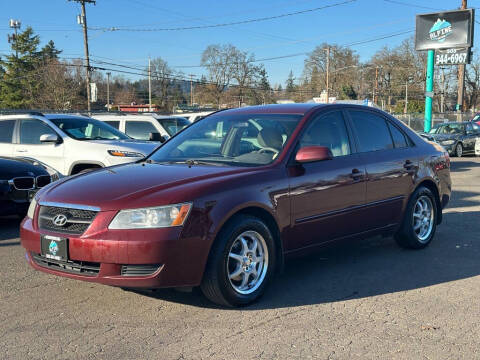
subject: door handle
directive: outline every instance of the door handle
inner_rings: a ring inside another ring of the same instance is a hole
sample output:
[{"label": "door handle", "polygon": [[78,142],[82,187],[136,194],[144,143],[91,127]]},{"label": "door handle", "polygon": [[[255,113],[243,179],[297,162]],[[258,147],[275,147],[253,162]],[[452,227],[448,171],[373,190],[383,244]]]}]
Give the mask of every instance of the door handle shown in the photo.
[{"label": "door handle", "polygon": [[17,149],[16,152],[20,153],[24,153],[29,151],[25,149],[24,149]]},{"label": "door handle", "polygon": [[356,169],[353,169],[350,175],[350,177],[354,180],[358,180],[363,177],[364,173],[359,170],[355,168]]},{"label": "door handle", "polygon": [[407,171],[409,171],[415,169],[415,164],[410,160],[406,160],[403,166]]}]

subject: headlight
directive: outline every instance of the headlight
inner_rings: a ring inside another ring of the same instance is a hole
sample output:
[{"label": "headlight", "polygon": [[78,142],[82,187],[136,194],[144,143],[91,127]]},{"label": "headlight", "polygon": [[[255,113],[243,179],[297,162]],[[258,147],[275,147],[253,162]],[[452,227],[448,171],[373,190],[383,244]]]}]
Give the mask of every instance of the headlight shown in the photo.
[{"label": "headlight", "polygon": [[127,151],[119,150],[108,150],[108,152],[111,156],[120,157],[145,157],[145,155],[141,153]]},{"label": "headlight", "polygon": [[37,204],[37,202],[35,198],[33,198],[29,206],[27,213],[27,217],[31,219],[35,218],[34,217],[35,211]]},{"label": "headlight", "polygon": [[109,229],[128,229],[151,228],[157,228],[177,226],[183,225],[191,209],[191,203],[184,203],[182,204],[178,204],[166,206],[138,209],[121,210],[115,217],[109,225]]},{"label": "headlight", "polygon": [[443,145],[451,145],[455,143],[455,140],[447,140],[439,142]]}]

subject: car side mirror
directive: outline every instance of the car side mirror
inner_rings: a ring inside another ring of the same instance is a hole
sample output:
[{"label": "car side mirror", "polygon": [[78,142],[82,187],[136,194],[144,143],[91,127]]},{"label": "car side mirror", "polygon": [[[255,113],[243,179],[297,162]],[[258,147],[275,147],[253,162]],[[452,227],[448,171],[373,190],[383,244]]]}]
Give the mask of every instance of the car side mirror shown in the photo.
[{"label": "car side mirror", "polygon": [[165,135],[160,135],[160,133],[156,132],[152,132],[154,133],[150,133],[149,140],[149,141],[153,141],[163,143],[167,141],[169,137]]},{"label": "car side mirror", "polygon": [[149,141],[153,141],[160,142],[162,141],[162,137],[160,133],[156,132],[151,132],[149,135]]},{"label": "car side mirror", "polygon": [[44,134],[40,136],[40,142],[43,143],[60,143],[61,141],[59,137],[57,135],[53,134]]},{"label": "car side mirror", "polygon": [[333,155],[331,151],[328,147],[322,146],[307,146],[299,149],[296,155],[295,160],[300,163],[314,162],[318,161],[329,160],[333,159]]}]

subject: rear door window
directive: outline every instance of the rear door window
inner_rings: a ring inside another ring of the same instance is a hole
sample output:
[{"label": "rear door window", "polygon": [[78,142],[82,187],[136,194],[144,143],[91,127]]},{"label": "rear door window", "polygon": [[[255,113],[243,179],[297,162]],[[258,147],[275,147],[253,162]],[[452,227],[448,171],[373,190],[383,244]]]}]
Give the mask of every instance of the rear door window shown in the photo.
[{"label": "rear door window", "polygon": [[356,133],[358,139],[360,152],[368,152],[393,149],[394,145],[385,119],[368,111],[348,110],[352,119],[353,127]]},{"label": "rear door window", "polygon": [[146,140],[150,140],[150,133],[158,133],[158,131],[150,122],[146,121],[126,121],[125,128],[125,133],[135,139]]},{"label": "rear door window", "polygon": [[55,134],[55,131],[46,124],[39,120],[33,119],[28,119],[24,120],[21,120],[20,127],[20,144],[41,144],[40,139],[41,135],[46,135]]},{"label": "rear door window", "polygon": [[13,132],[15,123],[15,120],[3,120],[5,121],[0,121],[0,143],[12,143]]}]

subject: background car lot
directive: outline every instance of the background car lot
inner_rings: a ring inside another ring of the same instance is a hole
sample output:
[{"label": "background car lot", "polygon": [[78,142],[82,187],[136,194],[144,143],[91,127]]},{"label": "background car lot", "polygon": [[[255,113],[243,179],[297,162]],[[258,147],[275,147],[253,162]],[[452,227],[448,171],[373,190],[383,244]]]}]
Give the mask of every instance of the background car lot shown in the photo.
[{"label": "background car lot", "polygon": [[276,280],[259,303],[244,309],[224,309],[215,307],[196,292],[186,294],[170,290],[136,293],[115,288],[54,277],[34,271],[27,266],[18,237],[18,221],[8,218],[0,219],[0,309],[0,342],[4,358],[119,358],[199,359],[203,358],[242,359],[375,358],[474,358],[478,356],[480,277],[480,244],[478,240],[480,208],[480,159],[471,157],[452,160],[453,197],[445,213],[444,221],[431,245],[424,250],[415,252],[398,249],[392,238],[379,238],[342,244],[326,249],[315,255],[290,261],[287,265],[290,269]]}]

